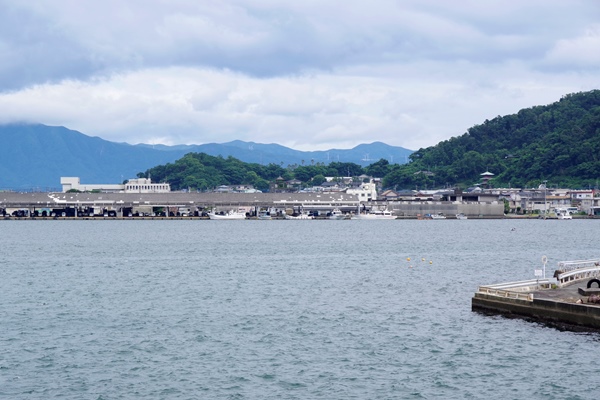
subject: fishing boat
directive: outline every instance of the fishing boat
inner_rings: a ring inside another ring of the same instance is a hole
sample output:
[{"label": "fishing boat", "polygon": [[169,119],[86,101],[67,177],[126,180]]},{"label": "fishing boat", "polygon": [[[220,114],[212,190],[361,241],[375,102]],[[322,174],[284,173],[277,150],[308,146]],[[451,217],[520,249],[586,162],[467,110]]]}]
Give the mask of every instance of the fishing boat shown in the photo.
[{"label": "fishing boat", "polygon": [[271,220],[272,218],[270,212],[266,211],[262,211],[258,213],[257,219],[262,220]]},{"label": "fishing boat", "polygon": [[227,212],[215,213],[210,213],[208,214],[210,219],[213,220],[239,220],[246,219],[246,214],[247,213],[239,211],[231,210]]},{"label": "fishing boat", "polygon": [[396,219],[396,217],[391,211],[386,208],[387,209],[381,210],[372,210],[368,212],[361,213],[355,214],[354,218],[362,220],[366,220],[383,219],[385,220],[390,219]]},{"label": "fishing boat", "polygon": [[556,215],[559,220],[572,220],[572,216],[568,210],[566,209],[556,209]]},{"label": "fishing boat", "polygon": [[284,217],[285,219],[290,220],[306,220],[313,219],[313,216],[309,216],[308,214],[302,213],[300,214],[295,215],[291,215],[285,214]]},{"label": "fishing boat", "polygon": [[439,220],[446,219],[446,216],[442,213],[439,213],[435,214],[426,214],[425,217],[426,219]]},{"label": "fishing boat", "polygon": [[346,216],[340,209],[336,208],[330,213],[329,218],[329,219],[336,220],[342,220],[346,218]]}]

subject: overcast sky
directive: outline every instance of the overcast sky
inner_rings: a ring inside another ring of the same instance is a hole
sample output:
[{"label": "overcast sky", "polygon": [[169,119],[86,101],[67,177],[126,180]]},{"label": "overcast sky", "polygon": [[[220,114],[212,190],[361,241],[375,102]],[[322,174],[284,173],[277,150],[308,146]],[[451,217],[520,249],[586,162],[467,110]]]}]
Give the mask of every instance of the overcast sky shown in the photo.
[{"label": "overcast sky", "polygon": [[600,88],[600,1],[596,0],[344,0],[312,0],[292,1],[270,0],[0,0],[0,123],[20,121],[59,125],[111,141],[132,143],[193,144],[239,140],[279,144],[300,150],[344,149],[376,141],[416,150],[465,133],[468,128],[499,115],[512,114],[523,108],[556,102],[565,94]]}]

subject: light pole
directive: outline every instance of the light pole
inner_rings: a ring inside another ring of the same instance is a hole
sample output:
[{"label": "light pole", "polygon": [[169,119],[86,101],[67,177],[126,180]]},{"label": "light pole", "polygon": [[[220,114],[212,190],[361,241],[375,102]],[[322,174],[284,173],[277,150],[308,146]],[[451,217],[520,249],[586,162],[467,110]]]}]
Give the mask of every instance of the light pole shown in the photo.
[{"label": "light pole", "polygon": [[546,219],[547,213],[547,202],[546,198],[547,188],[547,180],[545,180],[543,181],[544,195],[544,220]]}]

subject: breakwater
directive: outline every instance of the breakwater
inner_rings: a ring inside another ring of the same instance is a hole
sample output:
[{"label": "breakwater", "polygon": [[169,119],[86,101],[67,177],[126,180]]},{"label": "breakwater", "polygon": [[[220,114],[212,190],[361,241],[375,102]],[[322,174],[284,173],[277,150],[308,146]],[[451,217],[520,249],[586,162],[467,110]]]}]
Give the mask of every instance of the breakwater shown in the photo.
[{"label": "breakwater", "polygon": [[[480,286],[472,299],[472,310],[518,317],[557,325],[572,329],[586,328],[600,331],[600,305],[596,302],[595,295],[600,294],[600,259],[564,262],[560,263],[552,278],[545,278],[532,280]],[[598,288],[591,288],[597,282]]]}]

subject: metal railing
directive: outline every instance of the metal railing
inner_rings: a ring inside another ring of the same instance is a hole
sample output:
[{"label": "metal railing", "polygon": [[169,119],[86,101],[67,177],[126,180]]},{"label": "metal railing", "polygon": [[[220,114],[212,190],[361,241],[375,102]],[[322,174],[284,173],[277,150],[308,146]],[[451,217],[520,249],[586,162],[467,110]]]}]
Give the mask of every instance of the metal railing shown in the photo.
[{"label": "metal railing", "polygon": [[558,263],[558,269],[563,272],[565,272],[580,268],[583,268],[596,266],[596,267],[600,266],[600,259],[592,259],[590,260],[585,260],[563,261]]},{"label": "metal railing", "polygon": [[478,289],[478,293],[480,293],[498,297],[507,298],[518,299],[528,301],[533,301],[533,293],[527,293],[494,288],[485,286],[480,286]]},{"label": "metal railing", "polygon": [[557,274],[558,285],[561,287],[574,282],[589,279],[596,278],[600,276],[600,266],[594,265],[588,267],[573,269]]},{"label": "metal railing", "polygon": [[549,289],[553,282],[549,279],[536,279],[534,280],[521,281],[479,286],[478,291],[480,293],[506,298],[510,298],[533,301],[533,291],[545,289]]}]

